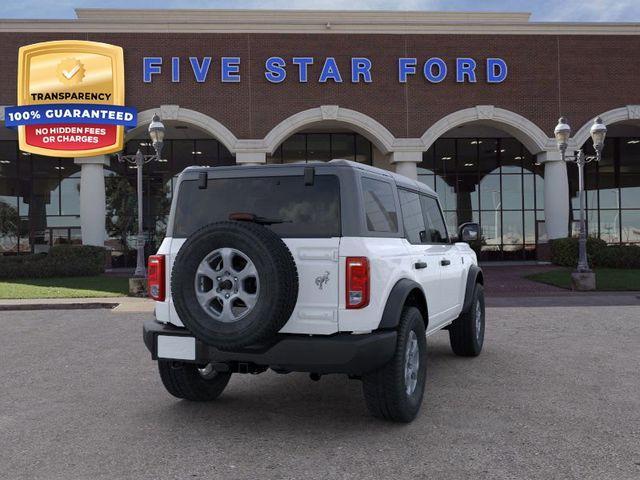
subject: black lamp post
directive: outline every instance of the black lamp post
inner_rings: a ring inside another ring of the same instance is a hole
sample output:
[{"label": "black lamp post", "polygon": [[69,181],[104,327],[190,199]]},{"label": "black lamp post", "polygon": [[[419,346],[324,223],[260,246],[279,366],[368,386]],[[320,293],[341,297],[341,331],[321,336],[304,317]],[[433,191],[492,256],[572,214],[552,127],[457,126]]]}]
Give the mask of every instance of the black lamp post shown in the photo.
[{"label": "black lamp post", "polygon": [[165,132],[165,127],[159,116],[155,114],[148,128],[148,132],[155,152],[153,155],[144,155],[139,148],[135,155],[126,155],[118,154],[118,160],[121,162],[126,162],[134,165],[137,170],[137,193],[138,215],[138,228],[136,240],[137,257],[135,275],[137,277],[146,277],[146,269],[144,255],[144,250],[145,240],[143,232],[143,190],[142,173],[143,165],[151,161],[157,160],[161,160],[161,154]]},{"label": "black lamp post", "polygon": [[[607,129],[600,117],[597,117],[591,127],[590,132],[594,148],[596,154],[588,156],[581,149],[568,156],[566,152],[571,132],[571,128],[568,124],[566,118],[562,117],[555,128],[554,132],[558,147],[561,153],[563,161],[575,162],[578,168],[579,192],[580,209],[579,232],[579,256],[576,274],[593,274],[589,267],[588,262],[586,245],[587,237],[585,213],[584,166],[593,161],[600,162]],[[592,283],[596,283],[594,278]]]}]

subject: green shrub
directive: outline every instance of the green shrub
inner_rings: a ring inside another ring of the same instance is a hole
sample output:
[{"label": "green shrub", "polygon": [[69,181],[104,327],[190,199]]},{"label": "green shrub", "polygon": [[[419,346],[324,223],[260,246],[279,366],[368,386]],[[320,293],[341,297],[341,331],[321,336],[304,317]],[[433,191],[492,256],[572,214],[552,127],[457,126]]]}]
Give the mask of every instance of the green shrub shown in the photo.
[{"label": "green shrub", "polygon": [[594,254],[594,266],[614,268],[640,268],[640,246],[634,245],[610,245]]},{"label": "green shrub", "polygon": [[[587,255],[590,267],[623,268],[640,268],[640,246],[630,245],[607,245],[605,241],[592,237],[588,237],[587,242]],[[555,264],[562,266],[575,267],[578,261],[578,238],[566,238],[551,240],[551,261]]]},{"label": "green shrub", "polygon": [[87,276],[95,276],[104,272],[106,249],[102,247],[91,246],[59,245],[51,248],[48,254],[37,254],[17,256],[0,256],[0,278],[35,278],[58,277]]}]

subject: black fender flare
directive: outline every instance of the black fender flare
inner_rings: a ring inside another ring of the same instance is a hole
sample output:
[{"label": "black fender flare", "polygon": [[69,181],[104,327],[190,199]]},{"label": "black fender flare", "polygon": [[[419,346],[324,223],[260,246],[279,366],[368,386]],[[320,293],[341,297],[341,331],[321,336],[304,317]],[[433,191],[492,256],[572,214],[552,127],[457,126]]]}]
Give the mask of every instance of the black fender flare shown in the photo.
[{"label": "black fender flare", "polygon": [[417,305],[424,317],[426,327],[427,321],[428,323],[426,297],[422,288],[417,282],[407,279],[401,279],[393,287],[388,297],[378,329],[392,329],[397,327],[401,314],[402,310],[410,295],[417,290],[419,290],[421,298],[417,300],[423,305]]},{"label": "black fender flare", "polygon": [[482,270],[476,265],[471,265],[468,272],[465,290],[465,296],[461,313],[466,313],[471,307],[474,292],[476,283],[483,284],[484,280]]}]

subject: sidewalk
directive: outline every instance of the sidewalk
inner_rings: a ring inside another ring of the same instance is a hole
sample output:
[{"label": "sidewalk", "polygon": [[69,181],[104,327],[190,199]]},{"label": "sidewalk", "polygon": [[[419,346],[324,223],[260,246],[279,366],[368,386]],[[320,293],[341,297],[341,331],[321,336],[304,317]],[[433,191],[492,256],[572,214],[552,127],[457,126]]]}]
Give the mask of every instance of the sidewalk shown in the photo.
[{"label": "sidewalk", "polygon": [[488,264],[481,265],[484,277],[485,293],[486,297],[514,297],[523,296],[527,297],[536,296],[566,296],[574,292],[555,286],[532,281],[524,277],[531,274],[545,272],[558,269],[559,267],[552,265],[526,264],[516,264],[512,265],[500,264],[496,265]]},{"label": "sidewalk", "polygon": [[75,298],[53,299],[6,299],[0,300],[0,311],[33,310],[55,310],[78,309],[110,309],[117,313],[126,313],[145,312],[152,313],[154,308],[154,302],[148,298],[132,297],[108,297],[104,298]]},{"label": "sidewalk", "polygon": [[[640,292],[575,292],[526,279],[525,275],[552,270],[558,268],[552,265],[523,264],[517,265],[500,264],[488,265],[481,265],[483,270],[487,307],[524,307],[597,306],[640,305]],[[0,300],[0,311],[19,310],[103,309],[109,309],[116,313],[153,313],[154,302],[148,298],[130,297],[110,297],[103,298]]]}]

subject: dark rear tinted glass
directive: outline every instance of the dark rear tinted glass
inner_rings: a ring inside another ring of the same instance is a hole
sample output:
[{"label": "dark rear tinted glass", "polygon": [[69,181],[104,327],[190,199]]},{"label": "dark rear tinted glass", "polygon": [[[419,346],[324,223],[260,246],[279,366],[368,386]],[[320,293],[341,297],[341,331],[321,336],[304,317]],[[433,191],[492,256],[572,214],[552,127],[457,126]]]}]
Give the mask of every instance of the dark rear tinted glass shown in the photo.
[{"label": "dark rear tinted glass", "polygon": [[335,175],[316,175],[313,184],[306,187],[302,176],[261,177],[255,178],[209,179],[207,189],[199,189],[197,180],[181,182],[174,219],[173,236],[177,238],[186,238],[202,226],[218,221],[227,221],[231,213],[250,213],[260,217],[283,221],[266,226],[282,237],[329,237],[340,236],[340,213],[339,180]]}]

